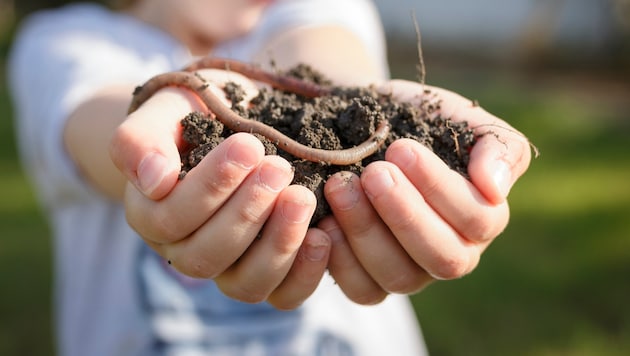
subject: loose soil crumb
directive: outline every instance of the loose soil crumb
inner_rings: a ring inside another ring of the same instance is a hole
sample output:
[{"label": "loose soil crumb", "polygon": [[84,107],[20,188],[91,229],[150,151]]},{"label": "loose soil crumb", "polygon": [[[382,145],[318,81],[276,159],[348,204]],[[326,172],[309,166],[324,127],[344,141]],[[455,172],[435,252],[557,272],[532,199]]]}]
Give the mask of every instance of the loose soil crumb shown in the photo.
[{"label": "loose soil crumb", "polygon": [[[412,138],[428,147],[454,170],[468,178],[467,169],[470,151],[475,142],[474,132],[465,122],[455,122],[439,116],[440,102],[435,98],[431,98],[430,92],[425,92],[425,99],[419,107],[393,101],[390,96],[377,93],[372,87],[335,87],[330,95],[313,98],[306,98],[295,94],[273,89],[262,88],[258,95],[246,107],[241,103],[245,94],[242,88],[234,83],[227,83],[224,89],[227,97],[232,103],[232,109],[244,117],[264,122],[299,142],[308,146],[330,150],[349,148],[360,144],[373,134],[379,122],[384,119],[389,120],[391,127],[390,135],[377,153],[353,165],[339,166],[301,160],[283,151],[264,137],[258,136],[265,146],[266,154],[277,154],[290,161],[295,169],[294,184],[300,184],[312,190],[317,197],[318,205],[311,223],[315,223],[330,213],[330,208],[324,197],[323,188],[328,177],[340,171],[350,171],[360,175],[366,165],[371,162],[384,159],[385,150],[394,141],[400,138]],[[197,165],[205,155],[233,132],[217,120],[198,112],[193,112],[182,120],[184,140],[190,143],[190,149],[182,153],[182,172],[180,178]],[[285,73],[321,85],[330,85],[329,81],[320,73],[305,65],[299,65]]]}]

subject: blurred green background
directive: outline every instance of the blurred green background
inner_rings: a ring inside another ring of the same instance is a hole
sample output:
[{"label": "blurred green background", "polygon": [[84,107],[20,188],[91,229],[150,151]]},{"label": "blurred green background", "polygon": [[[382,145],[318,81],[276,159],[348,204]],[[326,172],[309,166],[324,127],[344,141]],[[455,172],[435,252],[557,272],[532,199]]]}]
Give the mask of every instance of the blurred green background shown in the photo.
[{"label": "blurred green background", "polygon": [[[505,61],[428,46],[424,47],[428,83],[448,88],[478,101],[489,111],[505,119],[527,135],[542,153],[513,189],[510,198],[512,218],[509,226],[484,255],[478,268],[470,275],[460,280],[436,283],[412,298],[432,355],[630,355],[630,180],[630,69],[628,37],[625,31],[621,45],[611,50],[582,56],[552,45]],[[18,161],[14,138],[11,108],[6,86],[5,62],[14,22],[8,10],[12,2],[0,0],[0,176],[0,355],[49,355],[54,349],[51,301],[52,272],[51,244],[49,231]],[[417,58],[415,42],[389,35],[390,63],[394,77],[415,79]]]}]

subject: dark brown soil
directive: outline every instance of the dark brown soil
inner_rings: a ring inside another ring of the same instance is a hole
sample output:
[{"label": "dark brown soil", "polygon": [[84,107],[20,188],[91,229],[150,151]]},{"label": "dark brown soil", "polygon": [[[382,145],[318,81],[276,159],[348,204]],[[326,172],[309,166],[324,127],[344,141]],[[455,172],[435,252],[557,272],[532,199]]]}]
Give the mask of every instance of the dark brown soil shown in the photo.
[{"label": "dark brown soil", "polygon": [[[331,150],[353,147],[365,141],[374,131],[381,119],[386,118],[391,124],[390,135],[378,152],[362,161],[349,166],[338,166],[301,160],[294,157],[278,148],[264,137],[259,137],[266,147],[266,154],[278,154],[290,161],[295,169],[294,183],[308,187],[317,195],[318,207],[312,220],[312,224],[331,212],[323,194],[324,183],[332,174],[344,170],[361,174],[364,167],[372,161],[384,159],[385,149],[395,140],[401,138],[412,138],[430,148],[452,168],[466,177],[470,150],[475,142],[475,135],[465,122],[454,122],[438,115],[439,101],[435,98],[425,100],[419,108],[406,103],[393,102],[389,96],[379,94],[371,88],[335,87],[332,95],[313,98],[307,98],[278,90],[262,89],[257,97],[246,107],[239,104],[243,97],[243,90],[236,84],[228,83],[224,89],[228,98],[233,102],[232,108],[242,116],[264,122],[299,142],[308,146]],[[195,111],[183,119],[184,139],[190,143],[190,149],[182,154],[182,179],[208,152],[233,133],[221,123]],[[286,73],[324,85],[331,85],[324,77],[309,67],[300,65]],[[432,97],[428,91],[424,97]]]}]

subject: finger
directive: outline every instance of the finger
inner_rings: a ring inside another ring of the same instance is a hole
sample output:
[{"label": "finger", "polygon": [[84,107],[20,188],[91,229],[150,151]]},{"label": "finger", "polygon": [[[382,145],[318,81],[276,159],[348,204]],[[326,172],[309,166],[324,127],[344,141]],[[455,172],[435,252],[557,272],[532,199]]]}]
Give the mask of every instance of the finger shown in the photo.
[{"label": "finger", "polygon": [[176,241],[190,235],[212,216],[229,198],[237,189],[246,178],[262,162],[264,155],[264,149],[259,140],[248,134],[240,133],[231,136],[213,150],[193,169],[186,176],[173,190],[168,196],[161,200],[157,201],[146,198],[142,193],[132,187],[128,189],[125,198],[127,219],[130,225],[142,236],[146,239],[157,243],[167,243]]},{"label": "finger", "polygon": [[472,181],[491,203],[498,204],[502,203],[508,195],[511,188],[515,182],[526,170],[531,160],[531,152],[529,140],[521,133],[504,121],[487,112],[478,105],[454,93],[444,90],[439,94],[443,98],[442,111],[443,115],[455,121],[467,121],[470,127],[474,129],[478,140],[471,151],[468,169]]},{"label": "finger", "polygon": [[395,164],[405,175],[422,196],[428,205],[443,219],[456,230],[459,235],[472,242],[487,242],[501,233],[507,224],[509,217],[509,210],[506,202],[496,205],[486,199],[475,186],[458,173],[452,170],[438,157],[429,149],[415,141],[402,139],[393,143],[388,149],[385,156],[386,160]]},{"label": "finger", "polygon": [[498,134],[498,132],[507,132],[501,129],[494,129],[481,136],[475,144],[471,152],[468,170],[472,181],[489,200],[495,204],[504,202],[517,179],[526,171],[531,159],[529,143],[518,137],[514,137],[513,132]]},{"label": "finger", "polygon": [[371,305],[378,304],[386,298],[387,292],[382,289],[363,267],[352,251],[350,246],[347,241],[341,228],[333,217],[326,217],[320,221],[318,227],[321,229],[330,237],[332,244],[328,267],[329,272],[345,295],[354,302],[363,305]]},{"label": "finger", "polygon": [[289,310],[297,308],[300,305],[316,290],[326,270],[329,255],[331,248],[331,241],[327,234],[321,230],[314,228],[309,229],[291,268],[286,277],[282,282],[272,293],[268,299],[269,303],[275,307],[282,310]]},{"label": "finger", "polygon": [[458,278],[467,274],[475,268],[478,263],[480,254],[485,244],[479,244],[473,243],[463,238],[429,206],[417,189],[394,164],[384,161],[377,161],[367,166],[361,176],[361,182],[368,198],[380,216],[413,260],[433,277],[439,279],[449,279]]},{"label": "finger", "polygon": [[531,159],[530,142],[526,137],[504,121],[485,111],[477,104],[470,100],[450,91],[439,88],[424,86],[410,81],[394,80],[381,86],[379,91],[392,95],[394,99],[420,105],[422,101],[427,99],[436,104],[439,110],[435,113],[455,121],[466,121],[479,137],[471,153],[468,169],[472,182],[488,200],[494,204],[499,204],[504,201],[515,181],[526,171]]},{"label": "finger", "polygon": [[200,110],[204,107],[193,94],[177,88],[167,88],[161,90],[149,99],[146,104],[130,115],[114,132],[109,149],[110,156],[115,165],[138,190],[151,199],[159,199],[165,196],[173,187],[177,181],[181,165],[178,146],[181,142],[181,126],[179,122],[185,115],[194,110]]},{"label": "finger", "polygon": [[[182,88],[167,87],[158,91],[139,108],[128,116],[127,120],[116,129],[110,144],[110,157],[116,166],[138,190],[151,199],[159,199],[165,196],[175,185],[180,169],[180,162],[178,146],[182,145],[180,120],[193,111],[208,112],[207,108],[193,91]],[[238,73],[209,69],[196,72],[211,84],[208,88],[227,105],[230,105],[222,89],[226,82],[230,81],[238,83],[245,91],[245,100],[249,100],[259,92],[253,82]]]},{"label": "finger", "polygon": [[385,291],[395,293],[411,293],[416,292],[426,285],[431,279],[426,272],[413,261],[380,218],[364,194],[359,177],[347,172],[341,172],[331,177],[325,187],[326,198],[330,205],[336,220],[340,226],[355,256],[372,279],[380,285]]},{"label": "finger", "polygon": [[288,187],[280,193],[273,212],[267,221],[259,239],[252,244],[236,263],[223,273],[215,278],[216,283],[225,294],[237,300],[253,303],[264,301],[283,280],[291,268],[302,243],[316,205],[316,199],[312,192],[304,187],[295,185]]},{"label": "finger", "polygon": [[174,266],[183,273],[194,277],[213,278],[223,272],[241,256],[258,234],[271,213],[276,200],[281,191],[288,186],[293,177],[293,169],[287,161],[278,156],[265,156],[262,162],[247,178],[225,204],[204,224],[189,237],[173,243],[162,245],[162,254],[166,259],[171,260]]}]

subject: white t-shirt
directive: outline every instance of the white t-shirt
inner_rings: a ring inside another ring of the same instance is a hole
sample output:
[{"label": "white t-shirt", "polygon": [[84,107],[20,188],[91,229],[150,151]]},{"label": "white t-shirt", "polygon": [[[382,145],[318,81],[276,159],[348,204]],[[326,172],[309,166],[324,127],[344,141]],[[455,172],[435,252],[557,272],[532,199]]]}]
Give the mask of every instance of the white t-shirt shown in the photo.
[{"label": "white t-shirt", "polygon": [[[282,313],[265,303],[244,304],[225,297],[211,280],[191,279],[174,271],[146,245],[126,223],[123,208],[119,203],[106,200],[85,181],[64,150],[62,132],[65,121],[77,105],[104,86],[122,82],[140,84],[156,74],[181,68],[192,60],[188,51],[170,36],[130,17],[93,4],[81,4],[39,13],[25,21],[16,39],[9,63],[10,84],[15,102],[19,143],[24,165],[38,192],[54,232],[55,270],[55,313],[59,353],[66,356],[109,355],[423,355],[425,351],[420,331],[408,299],[403,296],[391,296],[378,306],[360,306],[348,300],[329,276],[325,277],[315,293],[297,310]],[[257,28],[250,35],[223,45],[215,55],[249,60],[273,34],[297,26],[340,25],[356,33],[387,74],[382,28],[374,8],[367,0],[280,0],[267,11]]]}]

